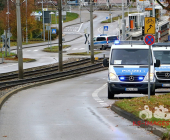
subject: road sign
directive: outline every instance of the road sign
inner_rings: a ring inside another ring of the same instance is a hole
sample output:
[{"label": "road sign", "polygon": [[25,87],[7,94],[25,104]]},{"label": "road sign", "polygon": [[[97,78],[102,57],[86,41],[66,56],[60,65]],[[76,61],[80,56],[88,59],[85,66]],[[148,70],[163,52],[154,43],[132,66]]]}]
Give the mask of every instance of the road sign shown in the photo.
[{"label": "road sign", "polygon": [[41,14],[40,10],[39,13],[40,14]]},{"label": "road sign", "polygon": [[46,26],[46,30],[50,30],[52,28],[50,26]]},{"label": "road sign", "polygon": [[108,19],[108,17],[105,18]]},{"label": "road sign", "polygon": [[170,41],[170,35],[168,35],[168,41]]},{"label": "road sign", "polygon": [[145,17],[145,28],[144,33],[147,34],[155,34],[155,17]]},{"label": "road sign", "polygon": [[52,34],[56,34],[56,29],[52,29]]},{"label": "road sign", "polygon": [[146,35],[144,39],[145,43],[148,45],[153,45],[155,41],[155,39],[153,35]]},{"label": "road sign", "polygon": [[108,31],[108,26],[104,26],[104,31]]}]

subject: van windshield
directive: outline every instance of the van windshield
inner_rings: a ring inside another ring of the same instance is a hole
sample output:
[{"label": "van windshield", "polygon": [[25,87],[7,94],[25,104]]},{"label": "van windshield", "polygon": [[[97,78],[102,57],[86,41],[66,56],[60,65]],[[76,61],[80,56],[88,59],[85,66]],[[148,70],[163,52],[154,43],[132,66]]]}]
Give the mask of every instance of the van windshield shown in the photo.
[{"label": "van windshield", "polygon": [[[113,49],[112,51],[111,58],[111,62],[110,60],[111,65],[148,65],[148,49]],[[152,63],[152,57],[150,57],[151,65]]]},{"label": "van windshield", "polygon": [[161,64],[170,64],[170,52],[168,51],[154,51],[154,54],[155,58],[160,60]]}]

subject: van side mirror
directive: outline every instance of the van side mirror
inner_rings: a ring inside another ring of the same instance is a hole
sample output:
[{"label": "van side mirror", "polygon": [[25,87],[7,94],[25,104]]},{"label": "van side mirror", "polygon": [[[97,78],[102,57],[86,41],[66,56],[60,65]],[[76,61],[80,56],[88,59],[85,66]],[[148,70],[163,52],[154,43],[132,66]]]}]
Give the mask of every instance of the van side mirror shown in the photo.
[{"label": "van side mirror", "polygon": [[154,67],[160,67],[160,60],[156,59],[156,63],[154,63]]},{"label": "van side mirror", "polygon": [[105,67],[109,67],[109,63],[106,57],[103,61],[103,66]]}]

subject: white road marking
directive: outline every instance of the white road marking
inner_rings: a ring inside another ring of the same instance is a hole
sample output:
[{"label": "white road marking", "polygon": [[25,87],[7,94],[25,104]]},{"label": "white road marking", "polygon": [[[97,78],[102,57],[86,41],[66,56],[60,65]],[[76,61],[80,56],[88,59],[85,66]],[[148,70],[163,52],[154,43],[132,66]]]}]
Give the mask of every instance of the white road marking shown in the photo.
[{"label": "white road marking", "polygon": [[100,100],[98,101],[97,102],[103,103],[105,101]]},{"label": "white road marking", "polygon": [[99,103],[103,106],[110,106],[106,103]]},{"label": "white road marking", "polygon": [[74,48],[71,50],[77,50],[79,48]]},{"label": "white road marking", "polygon": [[35,50],[33,51],[37,51],[39,50]]},{"label": "white road marking", "polygon": [[106,103],[103,102],[105,101],[103,101],[98,97],[98,93],[107,86],[107,83],[105,84],[101,87],[95,90],[92,94],[92,96],[94,99],[95,100],[101,104],[103,106],[110,106]]},{"label": "white road marking", "polygon": [[103,28],[103,26],[102,26],[98,28],[98,31],[101,35],[102,33],[101,31],[100,33],[100,28]]},{"label": "white road marking", "polygon": [[83,22],[80,26],[80,27],[77,32],[79,32],[83,24]]},{"label": "white road marking", "polygon": [[64,50],[69,50],[71,48],[67,48]]},{"label": "white road marking", "polygon": [[78,50],[82,50],[86,48],[81,48]]}]

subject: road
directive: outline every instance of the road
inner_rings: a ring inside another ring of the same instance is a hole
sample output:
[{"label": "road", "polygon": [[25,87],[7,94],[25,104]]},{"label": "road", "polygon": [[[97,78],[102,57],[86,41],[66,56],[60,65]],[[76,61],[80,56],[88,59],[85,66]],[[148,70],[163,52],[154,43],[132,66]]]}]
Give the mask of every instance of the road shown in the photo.
[{"label": "road", "polygon": [[[65,27],[63,33],[67,35],[68,38],[67,39],[72,37],[70,36],[74,36],[81,35],[83,36],[73,41],[65,43],[62,44],[67,45],[71,45],[71,47],[67,49],[63,50],[66,52],[63,52],[63,60],[65,60],[72,56],[67,55],[68,53],[79,52],[85,52],[86,50],[86,46],[88,46],[84,44],[85,40],[84,33],[84,28],[85,30],[88,26],[88,33],[90,33],[90,22],[88,21],[89,22],[84,22],[80,24],[73,25],[68,27]],[[40,46],[36,47],[28,48],[23,49],[23,57],[26,58],[32,58],[37,60],[36,62],[26,63],[23,64],[24,69],[38,66],[50,64],[58,62],[58,53],[47,53],[42,51],[42,49],[48,46]],[[93,22],[94,26],[94,36],[102,33],[103,31],[102,29],[104,24],[109,26],[109,31],[103,33],[110,34],[115,34],[117,33],[116,26],[117,28],[117,23],[101,24],[101,21],[105,20],[109,13],[108,11],[96,11],[95,10],[94,15],[97,15]],[[18,64],[16,63],[3,63],[5,64],[0,64],[1,65],[0,69],[0,73],[3,73],[18,70]],[[87,16],[84,20],[85,21],[89,20],[89,12],[87,10],[81,11]],[[97,56],[102,57],[104,52],[104,54],[107,56],[109,55],[109,50],[105,51],[102,51],[103,53],[96,55]],[[121,14],[121,11],[113,11],[112,17],[119,15],[117,14]],[[70,24],[72,24],[75,22],[73,20]],[[70,25],[68,24],[70,23],[66,23],[63,25]],[[76,19],[76,23],[77,20],[79,24],[79,19]],[[79,11],[72,11],[75,12],[79,13]],[[58,41],[54,41],[52,42],[56,42]],[[15,50],[12,52],[16,52]],[[42,44],[44,43],[39,43]],[[82,19],[83,20],[83,16]]]},{"label": "road", "polygon": [[133,125],[133,123],[119,116],[109,109],[107,106],[112,104],[116,100],[107,100],[107,89],[106,85],[107,77],[107,71],[103,71],[96,73],[82,76],[75,78],[62,81],[46,85],[35,87],[30,89],[24,90],[14,95],[4,104],[0,113],[0,139],[3,140],[60,140],[130,140],[157,140],[160,139],[156,136],[143,129],[140,129]]}]

